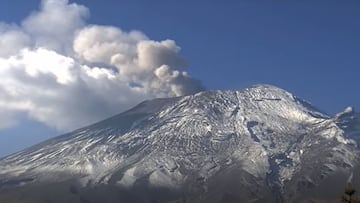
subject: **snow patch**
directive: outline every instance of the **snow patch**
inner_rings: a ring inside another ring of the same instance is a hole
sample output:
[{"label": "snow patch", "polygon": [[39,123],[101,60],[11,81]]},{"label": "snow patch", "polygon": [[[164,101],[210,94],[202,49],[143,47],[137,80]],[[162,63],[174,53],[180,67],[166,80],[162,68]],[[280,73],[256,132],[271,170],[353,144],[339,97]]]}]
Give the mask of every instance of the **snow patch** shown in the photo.
[{"label": "snow patch", "polygon": [[123,187],[127,188],[131,188],[134,184],[136,182],[137,178],[135,175],[135,173],[136,167],[133,167],[135,168],[128,169],[124,174],[121,180],[119,181],[117,181],[117,185],[123,186]]}]

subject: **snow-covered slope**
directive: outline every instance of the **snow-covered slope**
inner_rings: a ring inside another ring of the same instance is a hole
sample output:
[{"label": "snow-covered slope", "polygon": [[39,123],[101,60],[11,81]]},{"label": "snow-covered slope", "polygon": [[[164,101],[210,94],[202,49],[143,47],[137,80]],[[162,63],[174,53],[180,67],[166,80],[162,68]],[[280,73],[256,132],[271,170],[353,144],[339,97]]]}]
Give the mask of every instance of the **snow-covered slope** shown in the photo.
[{"label": "snow-covered slope", "polygon": [[[335,198],[331,196],[325,196],[321,191],[329,180],[344,183],[350,174],[358,172],[359,152],[356,143],[360,127],[358,117],[352,116],[355,112],[348,110],[332,118],[318,111],[308,103],[281,89],[268,85],[260,85],[238,91],[209,91],[182,97],[146,101],[128,111],[98,123],[55,138],[0,160],[0,201],[1,191],[16,188],[35,199],[42,196],[33,197],[27,191],[34,185],[65,183],[70,180],[82,199],[91,197],[91,191],[95,188],[103,187],[107,195],[111,190],[121,194],[130,193],[107,201],[114,202],[126,198],[134,202],[147,202],[150,198],[162,202],[177,200],[192,202],[229,202],[234,201],[265,202],[284,202],[301,201],[305,198],[313,198],[312,191],[318,191],[316,198]],[[155,194],[157,189],[170,191],[169,195]],[[5,198],[11,198],[17,194],[5,192]],[[131,191],[136,191],[136,197],[131,196]]]},{"label": "snow-covered slope", "polygon": [[351,107],[347,107],[344,112],[337,114],[335,118],[335,121],[339,127],[345,131],[345,136],[356,141],[358,146],[360,146],[360,114],[354,111],[355,110]]}]

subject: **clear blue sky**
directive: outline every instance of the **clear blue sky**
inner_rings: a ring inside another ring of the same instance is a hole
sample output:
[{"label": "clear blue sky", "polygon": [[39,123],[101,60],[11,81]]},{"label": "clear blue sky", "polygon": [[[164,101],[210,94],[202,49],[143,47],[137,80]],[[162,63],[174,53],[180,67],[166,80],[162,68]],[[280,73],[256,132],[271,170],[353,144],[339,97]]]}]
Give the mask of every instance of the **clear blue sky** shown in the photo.
[{"label": "clear blue sky", "polygon": [[[246,1],[236,0],[220,1],[200,0],[196,1],[186,0],[182,1],[172,0],[108,0],[104,1],[94,0],[71,0],[89,8],[91,14],[87,22],[91,24],[111,25],[119,27],[127,31],[135,29],[143,32],[151,39],[157,40],[172,39],[181,47],[181,54],[187,60],[191,76],[200,80],[207,89],[238,89],[259,83],[268,83],[281,87],[310,102],[322,110],[332,115],[343,110],[346,106],[352,106],[360,110],[360,1],[353,0],[341,1],[323,0],[295,1]],[[0,156],[10,153],[49,137],[56,135],[57,131],[49,128],[42,124],[20,117],[20,124],[15,127],[0,131]],[[0,4],[0,21],[8,23],[19,23],[32,11],[38,8],[40,0],[2,0]]]}]

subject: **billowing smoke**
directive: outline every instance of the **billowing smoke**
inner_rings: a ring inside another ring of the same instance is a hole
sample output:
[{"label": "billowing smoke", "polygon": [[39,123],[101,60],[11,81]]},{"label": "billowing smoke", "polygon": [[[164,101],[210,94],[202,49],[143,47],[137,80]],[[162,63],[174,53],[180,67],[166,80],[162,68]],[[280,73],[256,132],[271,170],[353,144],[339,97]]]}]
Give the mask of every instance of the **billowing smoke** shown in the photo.
[{"label": "billowing smoke", "polygon": [[200,82],[191,78],[186,71],[187,67],[186,61],[179,54],[180,49],[173,40],[155,41],[151,40],[144,34],[138,31],[126,32],[117,27],[94,25],[88,25],[85,20],[90,13],[86,7],[63,0],[43,0],[39,10],[34,12],[19,25],[0,23],[0,129],[16,125],[16,115],[25,113],[31,118],[61,130],[69,130],[101,119],[124,110],[143,100],[158,97],[180,96],[193,93],[203,89]]}]

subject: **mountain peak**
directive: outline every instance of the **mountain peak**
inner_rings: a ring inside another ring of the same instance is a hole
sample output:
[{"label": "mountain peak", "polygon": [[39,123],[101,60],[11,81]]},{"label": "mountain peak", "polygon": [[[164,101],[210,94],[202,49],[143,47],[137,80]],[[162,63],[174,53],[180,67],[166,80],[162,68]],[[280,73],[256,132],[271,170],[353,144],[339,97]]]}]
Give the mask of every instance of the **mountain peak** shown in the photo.
[{"label": "mountain peak", "polygon": [[290,97],[294,96],[289,92],[283,89],[273,85],[267,84],[257,84],[247,88],[245,88],[245,90],[262,93],[264,94],[268,94],[280,96],[284,96],[285,95],[289,97]]}]

